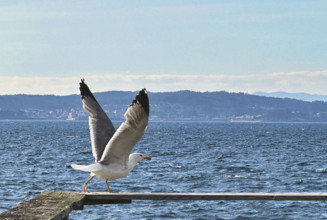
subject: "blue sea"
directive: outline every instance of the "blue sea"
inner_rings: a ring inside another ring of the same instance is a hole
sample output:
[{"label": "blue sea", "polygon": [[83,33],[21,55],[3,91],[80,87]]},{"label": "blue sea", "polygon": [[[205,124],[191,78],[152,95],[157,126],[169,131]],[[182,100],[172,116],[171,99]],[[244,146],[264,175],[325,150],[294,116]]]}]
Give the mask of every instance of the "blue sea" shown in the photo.
[{"label": "blue sea", "polygon": [[[327,192],[327,124],[313,123],[219,123],[197,122],[150,122],[145,135],[135,147],[133,152],[141,152],[152,157],[152,161],[143,161],[125,178],[109,182],[111,189],[117,192]],[[70,167],[70,163],[88,164],[93,162],[87,121],[0,121],[0,212],[5,211],[21,201],[31,199],[44,190],[65,191],[82,191],[82,185],[89,177],[88,173],[74,170]],[[70,219],[327,219],[327,203],[318,201],[134,201],[130,204],[85,206],[82,211],[74,211],[69,215]],[[88,186],[89,191],[106,191],[106,186],[103,180],[93,179]],[[115,122],[116,127],[121,123]]]}]

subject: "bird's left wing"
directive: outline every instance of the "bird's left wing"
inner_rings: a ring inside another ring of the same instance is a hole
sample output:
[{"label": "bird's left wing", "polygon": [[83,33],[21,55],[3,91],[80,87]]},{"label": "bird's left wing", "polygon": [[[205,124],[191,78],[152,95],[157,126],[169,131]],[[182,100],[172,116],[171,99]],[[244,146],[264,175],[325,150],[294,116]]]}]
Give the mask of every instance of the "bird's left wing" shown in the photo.
[{"label": "bird's left wing", "polygon": [[142,89],[139,93],[135,98],[132,103],[127,110],[124,116],[126,121],[122,123],[108,143],[102,156],[99,162],[102,164],[107,165],[111,163],[115,163],[125,165],[132,150],[134,146],[140,139],[143,135],[147,127],[148,122],[149,118],[149,101],[146,89]]},{"label": "bird's left wing", "polygon": [[99,161],[103,154],[104,150],[110,139],[113,135],[115,133],[115,129],[111,121],[107,115],[101,107],[86,84],[82,78],[80,85],[80,90],[83,104],[83,108],[90,114],[89,118],[90,138],[91,136],[92,148],[93,156],[95,157],[95,161]]}]

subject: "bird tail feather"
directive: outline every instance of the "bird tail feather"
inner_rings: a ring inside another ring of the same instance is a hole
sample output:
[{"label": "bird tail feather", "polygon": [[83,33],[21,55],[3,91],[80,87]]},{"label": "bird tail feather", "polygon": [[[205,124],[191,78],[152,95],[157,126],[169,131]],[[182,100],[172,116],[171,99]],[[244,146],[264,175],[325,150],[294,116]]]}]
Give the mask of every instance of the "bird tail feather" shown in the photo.
[{"label": "bird tail feather", "polygon": [[100,164],[96,163],[95,164],[87,165],[83,165],[71,164],[71,167],[76,170],[79,170],[87,172],[96,172],[100,170],[101,170],[102,166]]}]

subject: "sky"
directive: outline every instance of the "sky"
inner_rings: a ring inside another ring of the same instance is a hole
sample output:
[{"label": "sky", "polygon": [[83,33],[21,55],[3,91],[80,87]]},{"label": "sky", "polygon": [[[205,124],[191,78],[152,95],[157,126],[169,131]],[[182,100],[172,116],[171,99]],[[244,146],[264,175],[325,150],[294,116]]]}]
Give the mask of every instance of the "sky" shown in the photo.
[{"label": "sky", "polygon": [[221,0],[140,0],[136,1],[86,0],[1,0],[0,5],[0,95],[11,94],[45,94],[66,95],[79,93],[78,84],[81,78],[85,79],[92,91],[96,92],[112,90],[135,91],[144,87],[153,92],[176,91],[180,90],[241,92],[252,93],[257,91],[270,92],[282,91],[289,92],[304,92],[312,94],[327,94],[327,1],[323,0],[269,0],[265,1]]}]

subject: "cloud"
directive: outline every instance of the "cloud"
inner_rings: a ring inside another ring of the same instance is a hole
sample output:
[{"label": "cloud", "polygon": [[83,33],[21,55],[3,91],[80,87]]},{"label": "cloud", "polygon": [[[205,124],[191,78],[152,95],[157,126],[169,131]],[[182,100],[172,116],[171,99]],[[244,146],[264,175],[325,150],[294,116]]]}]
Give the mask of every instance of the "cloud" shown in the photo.
[{"label": "cloud", "polygon": [[45,94],[66,95],[79,93],[78,84],[81,78],[85,78],[92,91],[97,92],[112,90],[135,91],[145,87],[151,92],[174,91],[182,90],[205,91],[215,91],[244,92],[250,93],[258,91],[269,92],[279,91],[292,92],[304,92],[314,94],[327,94],[327,70],[321,71],[283,72],[267,74],[231,75],[224,74],[218,75],[184,75],[162,74],[152,74],[148,75],[136,74],[94,74],[90,73],[83,76],[63,77],[32,77],[10,76],[0,76],[0,95],[11,94]]}]

